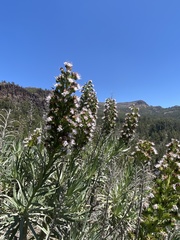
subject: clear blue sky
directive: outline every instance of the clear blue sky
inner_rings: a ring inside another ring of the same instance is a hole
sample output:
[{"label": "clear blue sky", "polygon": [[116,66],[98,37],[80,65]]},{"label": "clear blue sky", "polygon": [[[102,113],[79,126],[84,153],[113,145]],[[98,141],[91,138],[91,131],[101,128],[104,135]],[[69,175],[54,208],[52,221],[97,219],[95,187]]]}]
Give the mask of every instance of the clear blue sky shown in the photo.
[{"label": "clear blue sky", "polygon": [[180,0],[71,0],[67,1],[63,0],[1,0],[0,5],[0,80],[4,80],[18,84],[21,86],[31,86],[44,88],[48,89],[52,87],[55,82],[54,77],[59,74],[59,67],[63,66],[63,61],[68,61],[72,62],[74,66],[73,70],[79,72],[82,78],[79,83],[82,85],[92,78],[100,102],[109,97],[115,98],[117,102],[133,101],[141,99],[145,101],[150,105],[168,107],[176,105],[180,105]]}]

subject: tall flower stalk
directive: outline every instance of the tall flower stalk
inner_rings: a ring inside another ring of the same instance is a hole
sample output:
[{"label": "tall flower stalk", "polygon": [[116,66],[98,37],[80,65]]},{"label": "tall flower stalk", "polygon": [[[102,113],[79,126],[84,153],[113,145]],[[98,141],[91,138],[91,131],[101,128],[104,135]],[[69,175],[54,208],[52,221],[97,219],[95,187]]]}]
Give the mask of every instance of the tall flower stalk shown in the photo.
[{"label": "tall flower stalk", "polygon": [[102,129],[105,134],[108,134],[115,129],[116,126],[117,116],[118,115],[116,101],[114,99],[110,98],[109,98],[107,99],[106,99],[104,107],[104,115],[102,119],[103,121],[103,129]]},{"label": "tall flower stalk", "polygon": [[64,152],[66,153],[75,143],[74,139],[75,139],[77,125],[79,121],[79,118],[77,110],[79,106],[79,98],[75,94],[76,91],[80,89],[80,87],[77,81],[80,78],[78,74],[72,71],[72,64],[65,62],[65,70],[60,67],[61,73],[56,79],[55,89],[53,90],[52,94],[47,97],[47,101],[49,102],[49,111],[47,116],[46,125],[48,136],[46,143],[47,149],[51,152],[52,150],[57,151]]},{"label": "tall flower stalk", "polygon": [[123,141],[126,144],[128,144],[134,136],[137,128],[140,115],[139,114],[139,109],[134,106],[133,106],[131,107],[130,108],[131,112],[126,114],[125,121],[122,127],[122,129],[120,133],[120,137],[119,139]]},{"label": "tall flower stalk", "polygon": [[80,116],[79,123],[77,129],[76,140],[75,138],[77,148],[82,148],[87,142],[92,140],[96,128],[97,112],[98,106],[98,102],[95,90],[91,80],[89,80],[82,88],[81,92],[82,94],[80,98],[79,107],[78,109],[79,113],[79,118]]},{"label": "tall flower stalk", "polygon": [[95,91],[94,92],[92,81],[89,82],[83,86],[82,91],[81,89],[82,94],[80,98],[75,94],[77,90],[80,90],[80,85],[76,82],[80,78],[78,73],[72,72],[72,64],[65,62],[65,70],[61,67],[61,74],[56,79],[55,88],[50,96],[48,96],[49,106],[49,111],[47,117],[47,121],[46,125],[48,136],[46,143],[47,148],[52,154],[52,150],[56,152],[59,151],[62,153],[66,153],[73,149],[82,148],[88,141],[92,139],[94,130],[95,132],[97,113],[97,103],[98,103]]}]

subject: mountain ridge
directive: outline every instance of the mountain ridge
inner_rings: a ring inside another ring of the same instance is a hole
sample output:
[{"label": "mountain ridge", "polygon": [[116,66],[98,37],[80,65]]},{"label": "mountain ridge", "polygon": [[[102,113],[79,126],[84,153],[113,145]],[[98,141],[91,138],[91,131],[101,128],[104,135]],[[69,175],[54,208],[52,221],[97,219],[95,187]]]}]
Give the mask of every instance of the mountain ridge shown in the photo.
[{"label": "mountain ridge", "polygon": [[[34,131],[35,128],[40,127],[45,123],[45,118],[47,111],[46,98],[51,91],[49,90],[44,90],[40,88],[30,87],[25,88],[17,85],[13,83],[8,83],[4,81],[0,83],[0,116],[6,115],[6,112],[11,111],[10,120],[16,122],[14,126],[18,134],[18,138],[21,137],[27,136]],[[179,139],[180,133],[180,106],[175,106],[167,108],[164,108],[160,106],[152,106],[148,105],[145,101],[141,100],[135,100],[137,101],[125,102],[118,102],[117,105],[118,114],[117,121],[117,127],[121,127],[123,122],[125,118],[126,113],[130,112],[129,107],[133,105],[139,108],[140,117],[137,131],[139,139],[148,139],[156,143],[160,146],[165,146],[162,144],[165,144],[173,138]],[[104,115],[104,106],[105,102],[99,102],[97,124],[101,124],[102,118]]]},{"label": "mountain ridge", "polygon": [[[1,81],[0,84],[0,100],[4,98],[15,99],[21,99],[30,98],[39,101],[44,101],[44,100],[51,91],[51,90],[44,89],[35,87],[22,87],[12,82]],[[122,102],[117,102],[117,107],[120,108],[128,108],[133,105],[140,108],[149,108],[147,107],[153,108],[151,107],[159,109],[161,108],[164,109],[175,108],[179,108],[180,106],[178,105],[173,106],[169,107],[155,106],[150,105],[146,102],[143,100],[139,99],[139,100],[130,101]],[[99,102],[99,104],[100,106],[104,105],[104,102]]]}]

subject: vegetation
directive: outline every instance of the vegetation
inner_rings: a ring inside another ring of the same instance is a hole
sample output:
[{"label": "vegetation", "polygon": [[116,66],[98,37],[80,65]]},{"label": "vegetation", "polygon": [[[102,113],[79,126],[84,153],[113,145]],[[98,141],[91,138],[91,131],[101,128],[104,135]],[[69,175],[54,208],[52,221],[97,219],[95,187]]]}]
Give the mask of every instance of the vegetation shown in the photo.
[{"label": "vegetation", "polygon": [[40,127],[40,123],[42,122],[43,115],[45,114],[46,108],[45,100],[46,96],[51,92],[49,91],[36,88],[23,88],[13,83],[10,83],[4,81],[0,83],[0,110],[4,109],[8,111],[11,109],[12,110],[10,116],[10,118],[14,121],[16,121],[16,129],[18,132],[18,136],[22,138],[26,135],[26,136],[31,132],[37,127]]},{"label": "vegetation", "polygon": [[[102,111],[101,105],[98,113],[98,101],[91,81],[87,82],[82,88],[77,82],[80,78],[79,74],[72,71],[72,63],[65,62],[65,69],[61,67],[61,73],[56,79],[53,91],[46,92],[46,104],[36,96],[42,96],[43,92],[32,88],[25,90],[22,95],[27,95],[31,103],[28,107],[27,118],[24,107],[18,119],[14,112],[18,111],[20,106],[17,102],[20,97],[18,90],[13,96],[17,101],[11,101],[4,88],[8,91],[6,87],[6,83],[2,83],[1,90],[5,92],[2,103],[4,109],[0,115],[0,161],[1,165],[0,174],[1,178],[0,187],[0,239],[13,239],[28,240],[32,239],[91,240],[108,240],[169,239],[180,239],[180,142],[176,139],[170,139],[169,144],[165,146],[170,136],[162,119],[155,119],[149,122],[145,113],[142,117],[143,121],[141,121],[140,114],[143,108],[147,111],[154,110],[143,103],[143,107],[139,109],[134,105],[128,110],[122,107],[121,111],[118,115],[119,106],[114,99],[108,98],[104,105],[104,111]],[[155,132],[164,132],[167,136],[162,141],[156,137],[156,141],[161,152],[159,156],[152,139]],[[38,115],[38,106],[44,106],[42,115]],[[11,106],[15,106],[13,111],[7,109]],[[79,89],[81,93],[79,98],[76,93]],[[168,125],[174,127],[173,123],[169,120]],[[22,121],[26,122],[22,130]],[[29,102],[24,99],[24,104]],[[33,95],[35,100],[31,100]],[[142,100],[138,104],[142,104]]]}]

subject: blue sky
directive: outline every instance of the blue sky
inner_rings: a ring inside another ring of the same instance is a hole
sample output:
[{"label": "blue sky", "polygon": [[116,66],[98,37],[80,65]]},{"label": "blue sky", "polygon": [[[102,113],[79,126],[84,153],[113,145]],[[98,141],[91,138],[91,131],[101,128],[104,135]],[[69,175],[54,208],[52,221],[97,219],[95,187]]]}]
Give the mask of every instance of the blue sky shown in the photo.
[{"label": "blue sky", "polygon": [[74,66],[73,70],[78,72],[81,76],[80,84],[82,85],[92,78],[98,97],[99,101],[103,101],[109,97],[115,98],[117,102],[133,101],[141,99],[145,101],[150,105],[168,107],[180,104],[180,0],[174,0],[71,0],[67,1],[57,0],[1,0],[0,5],[0,80],[4,80],[18,84],[23,87],[30,86],[45,88],[50,89],[55,82],[55,77],[60,73],[59,68],[63,65],[64,61],[68,61],[72,62]]}]

